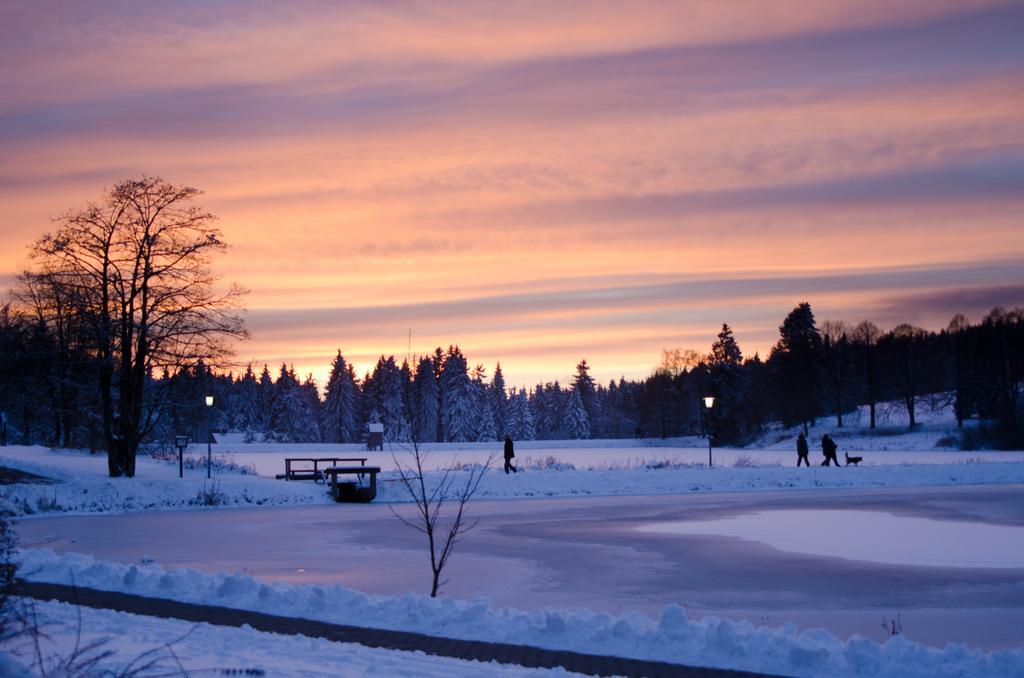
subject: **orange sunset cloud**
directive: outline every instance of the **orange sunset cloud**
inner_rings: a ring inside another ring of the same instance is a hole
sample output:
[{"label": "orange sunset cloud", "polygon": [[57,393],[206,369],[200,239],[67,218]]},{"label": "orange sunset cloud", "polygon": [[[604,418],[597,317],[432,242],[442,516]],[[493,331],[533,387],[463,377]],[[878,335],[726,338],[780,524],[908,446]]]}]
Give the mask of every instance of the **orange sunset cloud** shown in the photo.
[{"label": "orange sunset cloud", "polygon": [[957,311],[977,318],[993,305],[1021,303],[1024,256],[1024,11],[1017,2],[872,2],[506,3],[255,4],[242,9],[217,2],[168,8],[112,3],[8,8],[0,33],[0,225],[0,269],[8,280],[26,265],[26,248],[65,209],[77,207],[120,179],[145,173],[201,188],[232,249],[215,264],[219,274],[248,288],[250,340],[235,347],[238,361],[287,362],[322,381],[338,347],[363,371],[381,354],[429,353],[437,345],[460,344],[472,362],[501,363],[511,386],[567,376],[584,356],[602,380],[648,374],[663,348],[679,346],[705,351],[722,322],[731,323],[746,355],[769,350],[784,314],[799,301],[810,300],[818,317],[942,327]]}]

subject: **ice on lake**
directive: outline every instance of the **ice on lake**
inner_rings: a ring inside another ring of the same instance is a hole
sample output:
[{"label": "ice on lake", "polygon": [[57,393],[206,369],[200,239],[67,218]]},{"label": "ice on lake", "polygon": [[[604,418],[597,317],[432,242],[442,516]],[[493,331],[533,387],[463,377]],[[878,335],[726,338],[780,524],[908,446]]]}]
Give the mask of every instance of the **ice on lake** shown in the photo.
[{"label": "ice on lake", "polygon": [[975,522],[939,520],[904,516],[874,511],[830,509],[826,510],[772,510],[702,521],[674,521],[645,524],[635,528],[642,532],[681,535],[708,535],[730,537],[760,542],[782,551],[898,565],[968,568],[1024,568],[1024,528]]}]

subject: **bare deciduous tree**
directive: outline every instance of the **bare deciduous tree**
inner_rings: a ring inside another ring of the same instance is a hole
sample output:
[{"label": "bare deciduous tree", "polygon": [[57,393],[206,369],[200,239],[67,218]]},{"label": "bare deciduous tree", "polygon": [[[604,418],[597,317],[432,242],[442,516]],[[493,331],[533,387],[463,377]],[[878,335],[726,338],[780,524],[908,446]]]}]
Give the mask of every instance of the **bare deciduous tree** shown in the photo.
[{"label": "bare deciduous tree", "polygon": [[693,370],[702,361],[702,356],[697,351],[690,349],[682,349],[677,347],[672,349],[663,349],[660,362],[656,371],[669,374],[670,376],[675,377],[682,373]]},{"label": "bare deciduous tree", "polygon": [[850,355],[850,331],[846,324],[841,321],[826,320],[822,324],[821,328],[825,384],[833,405],[834,413],[837,419],[837,427],[843,427],[843,414],[849,403],[850,399],[849,387],[851,362]]},{"label": "bare deciduous tree", "polygon": [[[472,465],[459,470],[454,461],[447,467],[437,472],[437,478],[428,480],[424,466],[428,454],[421,450],[414,438],[408,460],[403,460],[392,451],[392,457],[402,486],[412,499],[415,507],[415,518],[407,518],[391,507],[392,514],[404,524],[424,534],[427,538],[432,578],[431,597],[436,597],[439,590],[446,582],[441,580],[441,575],[455,547],[478,523],[478,519],[469,519],[466,514],[467,505],[479,489],[481,480],[493,461],[492,454],[483,465]],[[455,513],[449,517],[443,516],[443,510],[449,504]]]},{"label": "bare deciduous tree", "polygon": [[88,341],[96,362],[104,438],[110,476],[134,476],[138,444],[152,426],[156,407],[146,406],[146,383],[154,369],[174,370],[201,360],[214,365],[230,353],[227,340],[248,336],[238,309],[244,290],[233,285],[221,292],[214,289],[219,278],[209,269],[213,255],[226,249],[219,230],[213,226],[214,216],[193,203],[202,193],[193,187],[176,186],[153,176],[123,181],[106,192],[101,201],[64,214],[56,220],[56,229],[40,238],[33,247],[33,257],[40,269],[66,289],[66,298],[76,300],[76,312],[88,329]]},{"label": "bare deciduous tree", "polygon": [[858,356],[863,389],[863,397],[869,406],[870,424],[871,429],[876,429],[876,412],[879,395],[877,346],[881,333],[878,327],[869,321],[863,321],[854,328],[852,335],[853,344]]}]

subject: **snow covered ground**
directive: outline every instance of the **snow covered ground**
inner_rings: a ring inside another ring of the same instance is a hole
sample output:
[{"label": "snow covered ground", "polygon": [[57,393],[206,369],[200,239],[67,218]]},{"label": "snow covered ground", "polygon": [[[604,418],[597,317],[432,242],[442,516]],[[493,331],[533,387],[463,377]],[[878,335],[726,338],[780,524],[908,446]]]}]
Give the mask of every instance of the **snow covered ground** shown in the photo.
[{"label": "snow covered ground", "polygon": [[[670,603],[658,615],[561,609],[520,610],[494,607],[486,600],[433,600],[415,595],[373,595],[337,585],[255,580],[245,574],[161,569],[159,563],[135,564],[96,561],[87,556],[26,549],[23,573],[47,581],[66,581],[69,573],[82,585],[333,621],[643,658],[801,675],[999,676],[1024,675],[1024,647],[988,652],[954,644],[943,648],[923,646],[900,635],[883,643],[856,635],[844,641],[827,632],[793,624],[769,627],[711,616],[689,618],[683,608]],[[508,476],[496,469],[486,474],[478,497],[492,500],[573,497],[651,496],[774,491],[780,496],[806,490],[1024,485],[1024,452],[960,452],[948,448],[956,430],[942,409],[920,412],[921,426],[910,434],[897,408],[884,408],[875,431],[865,428],[866,415],[848,417],[843,430],[824,420],[811,430],[812,460],[821,458],[814,445],[826,431],[838,440],[840,451],[866,457],[858,468],[794,468],[793,431],[771,431],[750,449],[713,449],[715,466],[708,469],[706,441],[700,439],[519,442],[516,461],[525,472]],[[27,525],[37,517],[77,514],[114,514],[179,509],[210,510],[219,506],[274,507],[331,503],[323,485],[274,480],[286,456],[362,456],[383,467],[377,503],[406,501],[391,473],[391,452],[366,454],[359,445],[274,446],[223,439],[215,447],[214,479],[206,480],[205,450],[195,449],[189,455],[199,461],[179,480],[177,464],[140,457],[136,479],[108,479],[104,456],[35,447],[0,447],[0,465],[58,480],[54,483],[21,483],[0,488]],[[294,641],[243,629],[200,628],[175,645],[175,654],[188,668],[239,667],[255,662],[274,675],[311,675],[320,662],[305,662],[306,655],[344,656],[353,676],[370,673],[424,675],[523,674],[523,670],[360,648],[350,649],[307,639],[309,653],[277,652],[275,642],[294,648]],[[171,622],[132,620],[115,612],[84,611],[90,634],[117,636],[118,657],[130,657],[189,630]],[[480,463],[501,448],[497,443],[427,445],[434,468]],[[56,649],[74,638],[74,614],[64,606],[49,602],[38,609],[64,631],[53,634]],[[978,622],[985,625],[984,610],[977,608]]]},{"label": "snow covered ground", "polygon": [[[120,675],[135,661],[134,668],[152,662],[146,675],[176,676],[183,671],[190,675],[261,675],[277,677],[335,676],[356,678],[370,675],[393,676],[422,676],[426,678],[454,678],[487,676],[570,676],[579,675],[561,670],[539,670],[510,665],[459,660],[409,652],[371,648],[356,644],[332,642],[316,638],[285,636],[248,629],[198,624],[74,606],[53,601],[33,603],[38,620],[48,637],[42,640],[43,669],[49,675],[59,675],[60,664],[72,654],[76,641],[83,647],[93,643],[101,643],[87,658],[109,651],[113,654],[95,665],[93,675]],[[33,649],[25,636],[0,644],[5,650],[14,651],[22,669],[33,663]],[[0,661],[0,675],[15,676],[15,668]]]},{"label": "snow covered ground", "polygon": [[[334,622],[421,632],[444,636],[524,644],[594,653],[803,676],[888,676],[908,678],[954,676],[1016,677],[1024,673],[1024,649],[984,653],[954,644],[941,649],[929,648],[897,635],[881,644],[860,636],[843,642],[824,630],[799,632],[793,624],[772,628],[714,618],[690,619],[683,607],[668,605],[658,619],[634,613],[621,615],[549,609],[527,613],[511,609],[492,609],[487,600],[461,601],[409,595],[397,597],[368,595],[344,587],[263,583],[244,575],[205,574],[189,570],[99,562],[87,556],[68,554],[60,557],[45,549],[24,552],[21,568],[36,581],[73,582],[89,587]],[[181,650],[206,666],[275,661],[272,642],[253,630],[230,631],[206,628],[196,633],[195,648]],[[130,649],[140,649],[158,639],[181,637],[188,629],[183,625],[176,628],[133,632],[128,640]],[[97,631],[127,629],[126,618],[112,613],[97,613]],[[362,652],[356,660],[370,663],[396,660],[390,653]],[[235,635],[241,652],[219,650],[218,639]],[[45,612],[72,622],[72,613],[61,606],[47,605]],[[403,664],[403,672],[416,673],[415,668]],[[453,675],[463,668],[453,662]],[[303,655],[291,648],[288,655]]]},{"label": "snow covered ground", "polygon": [[[706,467],[706,449],[660,448],[653,452],[619,448],[600,451],[617,455],[614,463],[582,468],[550,456],[557,448],[536,450],[543,458],[524,451],[517,459],[524,472],[508,476],[497,467],[485,475],[478,497],[495,499],[540,497],[669,494],[692,492],[749,491],[823,488],[895,487],[1024,483],[1024,452],[876,452],[858,467],[795,468],[790,453],[772,450],[735,450],[717,453],[718,466]],[[206,480],[205,466],[185,470],[185,479],[179,479],[177,465],[139,457],[136,478],[108,478],[105,457],[36,447],[0,447],[0,465],[60,480],[53,484],[17,484],[0,490],[23,515],[62,512],[96,513],[248,505],[274,506],[331,502],[325,487],[308,481],[291,482],[230,470],[216,470],[212,480]],[[377,502],[403,502],[408,500],[392,473],[384,472],[380,476]],[[452,463],[449,451],[435,449],[429,457],[440,466]],[[668,453],[673,450],[684,456],[703,457],[703,462],[673,459]],[[596,454],[588,448],[576,448],[571,453]],[[438,473],[428,473],[428,481],[436,480]]]}]

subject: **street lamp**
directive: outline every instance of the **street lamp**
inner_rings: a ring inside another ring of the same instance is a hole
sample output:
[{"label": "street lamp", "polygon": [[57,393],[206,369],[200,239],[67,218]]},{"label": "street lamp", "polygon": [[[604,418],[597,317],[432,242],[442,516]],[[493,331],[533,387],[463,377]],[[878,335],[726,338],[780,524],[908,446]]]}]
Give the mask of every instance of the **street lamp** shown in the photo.
[{"label": "street lamp", "polygon": [[712,446],[710,426],[706,424],[710,423],[710,412],[713,406],[715,399],[713,396],[704,396],[702,399],[704,404],[706,421],[705,429],[706,431],[708,442],[708,462],[709,468],[712,467]]},{"label": "street lamp", "polygon": [[207,471],[207,478],[211,479],[212,437],[212,431],[210,419],[210,414],[214,401],[214,396],[210,395],[205,396],[205,400],[207,415],[207,444],[208,448]]}]

